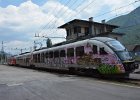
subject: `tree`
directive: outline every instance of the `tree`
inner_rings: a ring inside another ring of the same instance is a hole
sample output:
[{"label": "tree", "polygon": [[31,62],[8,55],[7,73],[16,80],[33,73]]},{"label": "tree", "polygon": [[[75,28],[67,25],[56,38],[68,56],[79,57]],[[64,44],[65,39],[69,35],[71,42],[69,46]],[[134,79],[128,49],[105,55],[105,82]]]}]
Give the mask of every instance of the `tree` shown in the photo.
[{"label": "tree", "polygon": [[47,43],[47,47],[51,47],[52,46],[52,42],[51,39],[48,38],[46,42],[47,42],[46,45]]}]

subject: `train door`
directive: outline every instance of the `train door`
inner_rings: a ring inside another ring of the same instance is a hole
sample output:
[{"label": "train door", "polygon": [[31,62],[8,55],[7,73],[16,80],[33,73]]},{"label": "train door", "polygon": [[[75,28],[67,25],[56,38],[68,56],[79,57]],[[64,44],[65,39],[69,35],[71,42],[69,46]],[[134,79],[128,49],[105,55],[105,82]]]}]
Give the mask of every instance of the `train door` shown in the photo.
[{"label": "train door", "polygon": [[76,60],[77,64],[82,65],[84,64],[84,66],[86,62],[84,58],[85,57],[87,52],[85,54],[85,51],[84,46],[78,46],[78,48],[77,46],[75,50],[76,56]]},{"label": "train door", "polygon": [[45,64],[46,67],[49,63],[49,59],[48,61],[49,58],[49,55],[48,51],[46,52],[45,53],[45,58],[44,58],[46,66]]},{"label": "train door", "polygon": [[29,66],[29,58],[27,57],[26,56],[25,61],[26,65],[24,66]]},{"label": "train door", "polygon": [[60,55],[59,50],[55,50],[54,53],[54,67],[57,67],[57,69],[60,65]]},{"label": "train door", "polygon": [[43,51],[41,54],[41,61],[39,62],[44,63],[45,61],[45,53]]},{"label": "train door", "polygon": [[71,64],[71,65],[76,63],[75,59],[74,48],[68,48],[67,51],[67,64]]},{"label": "train door", "polygon": [[62,49],[61,51],[60,49],[60,67],[65,68],[67,67],[66,62],[66,50]]},{"label": "train door", "polygon": [[49,53],[48,61],[48,65],[51,67],[53,67],[54,63],[54,58],[53,60],[54,52],[53,51],[49,51],[48,55]]}]

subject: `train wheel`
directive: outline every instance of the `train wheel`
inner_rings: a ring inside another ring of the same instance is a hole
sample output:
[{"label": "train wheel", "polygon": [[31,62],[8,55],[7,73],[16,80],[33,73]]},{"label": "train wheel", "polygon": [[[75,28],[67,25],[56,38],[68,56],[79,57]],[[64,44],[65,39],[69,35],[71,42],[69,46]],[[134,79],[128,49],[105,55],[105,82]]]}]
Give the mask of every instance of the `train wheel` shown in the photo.
[{"label": "train wheel", "polygon": [[75,74],[76,73],[76,69],[72,67],[69,67],[69,73],[71,74]]}]

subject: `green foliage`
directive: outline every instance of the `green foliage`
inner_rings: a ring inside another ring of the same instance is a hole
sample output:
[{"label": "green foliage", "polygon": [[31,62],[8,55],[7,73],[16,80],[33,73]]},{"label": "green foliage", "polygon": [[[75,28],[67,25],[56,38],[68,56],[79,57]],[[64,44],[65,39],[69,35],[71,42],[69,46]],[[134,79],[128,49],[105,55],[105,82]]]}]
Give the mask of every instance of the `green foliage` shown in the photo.
[{"label": "green foliage", "polygon": [[110,20],[111,21],[109,21],[106,23],[120,26],[119,28],[114,30],[114,31],[120,33],[118,32],[122,33],[126,33],[125,34],[122,38],[121,41],[122,43],[127,45],[140,44],[140,34],[139,36],[140,32],[140,19],[139,21],[140,17],[140,7],[138,7],[138,8],[129,13],[130,14],[120,16]]},{"label": "green foliage", "polygon": [[51,47],[52,46],[52,42],[51,39],[48,38],[47,41],[47,47]]},{"label": "green foliage", "polygon": [[140,56],[135,56],[135,60],[139,62],[140,62]]},{"label": "green foliage", "polygon": [[116,66],[114,66],[106,64],[100,64],[98,68],[96,69],[102,74],[112,74],[119,73],[118,67]]}]

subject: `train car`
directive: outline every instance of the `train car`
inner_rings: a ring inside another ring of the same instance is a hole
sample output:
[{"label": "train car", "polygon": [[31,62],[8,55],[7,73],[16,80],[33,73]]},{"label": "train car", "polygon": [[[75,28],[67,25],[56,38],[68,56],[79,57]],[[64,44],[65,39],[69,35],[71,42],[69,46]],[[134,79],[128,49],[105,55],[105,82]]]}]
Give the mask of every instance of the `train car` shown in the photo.
[{"label": "train car", "polygon": [[22,64],[20,61],[19,65],[32,66],[37,67],[41,67],[51,69],[56,69],[73,71],[92,72],[93,72],[93,74],[98,72],[99,73],[103,75],[120,75],[127,76],[137,68],[133,59],[129,54],[129,53],[123,45],[118,41],[114,39],[105,37],[94,37],[96,38],[92,38],[75,42],[62,45],[56,46],[49,48],[44,49],[21,55],[18,57],[16,58],[18,59],[22,59]]},{"label": "train car", "polygon": [[16,62],[17,66],[21,66],[30,67],[31,65],[30,60],[32,57],[31,58],[31,53],[29,52],[25,52],[27,53],[23,53],[15,57],[16,58]]},{"label": "train car", "polygon": [[7,60],[7,64],[11,66],[15,66],[16,64],[16,59],[13,55],[12,57],[8,57]]}]

